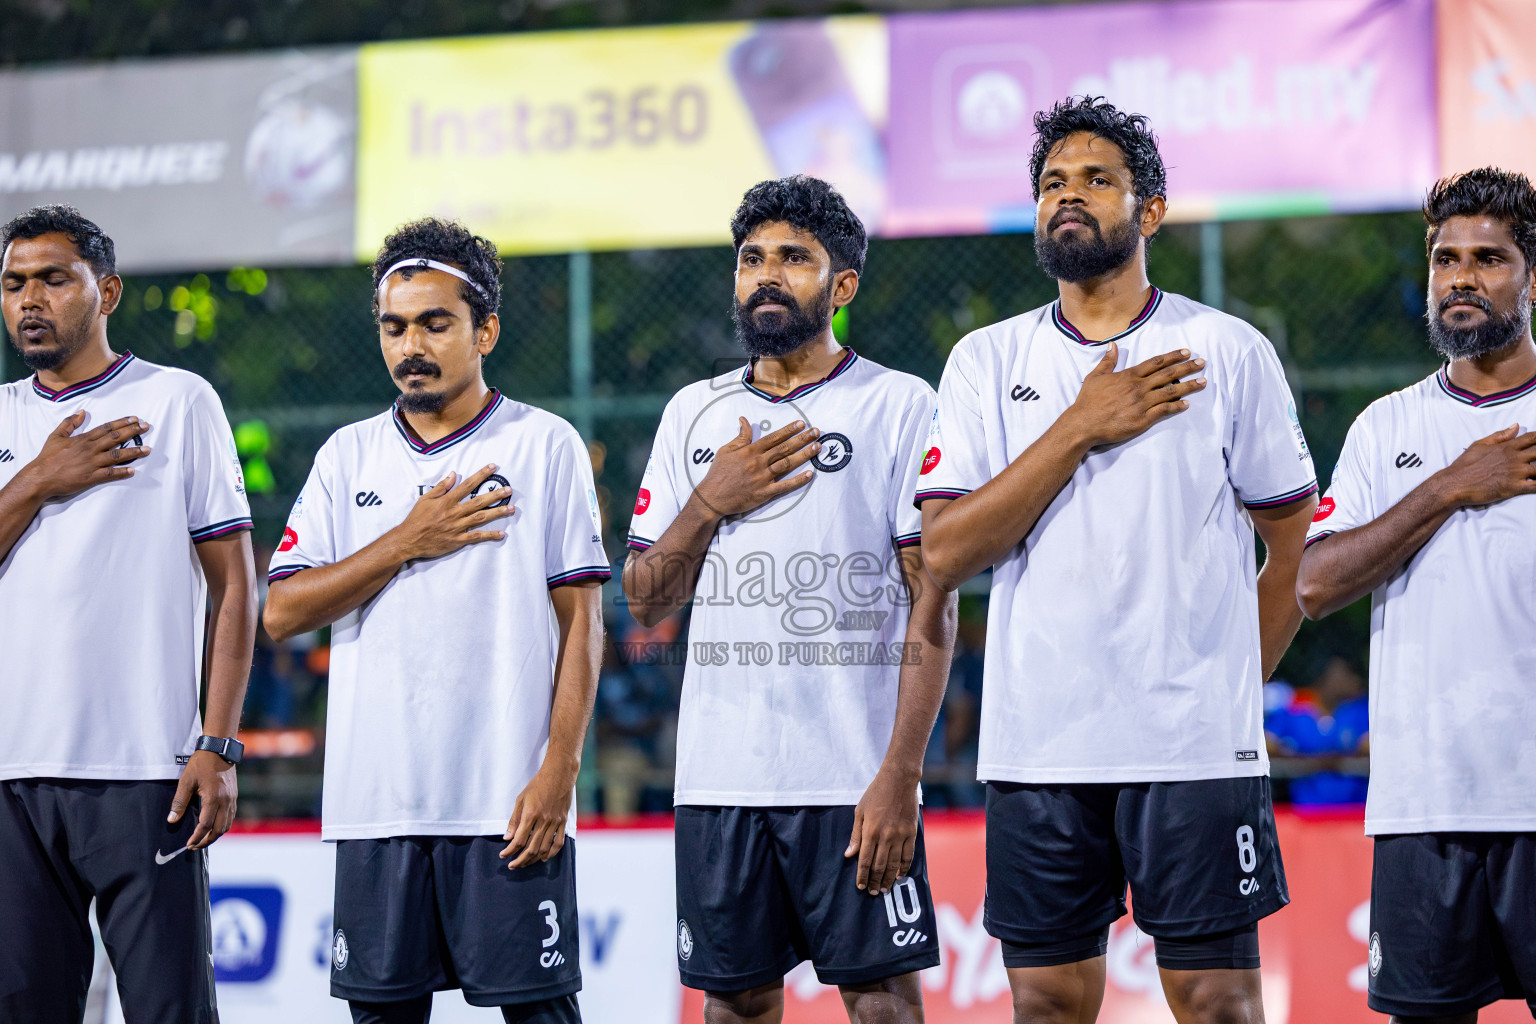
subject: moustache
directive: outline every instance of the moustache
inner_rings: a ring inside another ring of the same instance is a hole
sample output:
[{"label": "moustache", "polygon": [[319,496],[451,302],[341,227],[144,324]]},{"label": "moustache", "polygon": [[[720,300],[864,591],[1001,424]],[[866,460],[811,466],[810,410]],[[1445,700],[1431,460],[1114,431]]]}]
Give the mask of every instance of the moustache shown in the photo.
[{"label": "moustache", "polygon": [[18,323],[17,330],[25,330],[34,327],[43,327],[52,330],[56,327],[53,321],[33,315],[24,317]]},{"label": "moustache", "polygon": [[1492,315],[1492,307],[1489,301],[1479,296],[1465,292],[1452,292],[1437,306],[1438,312],[1444,314],[1452,304],[1469,304],[1475,306],[1487,315]]},{"label": "moustache", "polygon": [[1100,225],[1096,218],[1084,211],[1070,207],[1059,210],[1050,220],[1047,225],[1047,230],[1052,231],[1066,223],[1079,223],[1089,226],[1096,231],[1100,230]]},{"label": "moustache", "polygon": [[413,356],[403,360],[393,368],[392,375],[395,379],[399,380],[410,374],[420,374],[435,377],[441,377],[441,368],[423,357]]},{"label": "moustache", "polygon": [[752,312],[762,305],[770,302],[782,305],[787,309],[793,312],[800,308],[798,303],[786,293],[767,286],[759,288],[743,305],[743,309],[748,312]]}]

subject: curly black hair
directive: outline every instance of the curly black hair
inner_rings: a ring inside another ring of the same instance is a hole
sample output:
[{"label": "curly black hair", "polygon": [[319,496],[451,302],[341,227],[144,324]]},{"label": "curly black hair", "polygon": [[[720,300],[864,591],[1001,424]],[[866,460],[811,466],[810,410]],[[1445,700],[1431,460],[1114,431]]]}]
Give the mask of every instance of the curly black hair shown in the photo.
[{"label": "curly black hair", "polygon": [[34,207],[15,217],[0,228],[0,257],[14,241],[34,238],[51,233],[63,233],[75,248],[80,256],[91,268],[98,280],[116,274],[115,247],[113,240],[97,225],[83,216],[77,208],[61,204],[48,204]]},{"label": "curly black hair", "polygon": [[1487,216],[1503,221],[1508,227],[1525,260],[1527,269],[1536,267],[1536,189],[1524,174],[1491,167],[1484,167],[1440,179],[1429,189],[1422,210],[1427,225],[1426,250],[1432,249],[1440,229],[1449,218],[1456,216]]},{"label": "curly black hair", "polygon": [[862,274],[868,245],[866,229],[838,191],[825,181],[804,174],[760,182],[747,191],[731,222],[734,247],[738,252],[748,235],[764,223],[783,222],[813,235],[829,254],[834,272],[850,269]]},{"label": "curly black hair", "polygon": [[[429,217],[400,226],[386,238],[372,265],[374,291],[373,308],[376,317],[379,312],[379,287],[382,275],[394,264],[412,258],[431,259],[463,269],[485,294],[465,283],[460,283],[460,297],[469,305],[473,327],[480,328],[499,307],[501,262],[497,248],[490,240],[472,233],[459,222]],[[406,268],[398,272],[408,280],[416,268]]]},{"label": "curly black hair", "polygon": [[1037,111],[1033,119],[1037,135],[1031,156],[1031,184],[1036,202],[1040,197],[1040,178],[1049,154],[1061,140],[1075,133],[1086,132],[1115,144],[1121,151],[1132,177],[1134,194],[1140,202],[1155,197],[1166,197],[1166,171],[1158,147],[1158,141],[1144,115],[1123,113],[1101,97],[1087,95],[1060,100],[1048,111]]}]

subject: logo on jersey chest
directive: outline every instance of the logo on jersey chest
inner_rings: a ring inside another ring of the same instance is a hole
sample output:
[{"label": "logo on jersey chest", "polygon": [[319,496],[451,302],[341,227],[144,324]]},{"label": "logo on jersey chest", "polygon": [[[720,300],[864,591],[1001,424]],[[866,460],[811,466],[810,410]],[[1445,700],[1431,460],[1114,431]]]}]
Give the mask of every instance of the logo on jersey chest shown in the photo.
[{"label": "logo on jersey chest", "polygon": [[[498,473],[493,473],[471,492],[470,497],[475,497],[488,492],[500,490],[508,491],[505,496],[486,507],[491,508],[497,508],[509,504],[512,494],[509,480]],[[437,482],[417,484],[417,497],[424,495],[435,487]],[[465,474],[460,474],[461,480]]]},{"label": "logo on jersey chest", "polygon": [[694,465],[702,465],[712,463],[716,452],[707,448],[696,448],[692,453],[692,461]]},{"label": "logo on jersey chest", "polygon": [[355,505],[360,508],[365,508],[382,506],[384,503],[377,493],[370,490],[357,492],[354,498]]},{"label": "logo on jersey chest", "polygon": [[1010,392],[1011,399],[1015,401],[1032,401],[1039,400],[1041,397],[1037,391],[1031,387],[1020,385],[1015,385]]},{"label": "logo on jersey chest", "polygon": [[1422,459],[1416,453],[1400,452],[1394,461],[1397,468],[1417,468],[1423,465]]},{"label": "logo on jersey chest", "polygon": [[0,463],[4,463],[14,461],[14,456],[10,449],[0,449]]},{"label": "logo on jersey chest", "polygon": [[852,459],[852,444],[843,433],[823,433],[820,438],[821,451],[809,461],[822,472],[836,472],[845,468]]}]

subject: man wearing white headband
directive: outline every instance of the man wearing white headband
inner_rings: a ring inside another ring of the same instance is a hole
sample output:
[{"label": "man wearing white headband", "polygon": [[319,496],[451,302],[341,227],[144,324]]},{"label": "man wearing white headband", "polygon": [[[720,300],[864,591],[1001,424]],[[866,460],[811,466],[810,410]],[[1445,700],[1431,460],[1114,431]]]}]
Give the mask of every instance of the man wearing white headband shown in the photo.
[{"label": "man wearing white headband", "polygon": [[428,218],[398,229],[374,262],[376,311],[384,360],[401,395],[389,411],[339,430],[321,449],[272,561],[265,626],[276,639],[333,624],[322,837],[338,844],[331,984],[359,1024],[425,1024],[437,989],[459,988],[472,1005],[500,1007],[507,1022],[569,1024],[580,1020],[572,807],[576,775],[595,693],[602,638],[600,584],[609,576],[589,457],[575,429],[552,414],[508,399],[485,384],[481,364],[498,342],[499,261],[494,245],[456,224]]}]

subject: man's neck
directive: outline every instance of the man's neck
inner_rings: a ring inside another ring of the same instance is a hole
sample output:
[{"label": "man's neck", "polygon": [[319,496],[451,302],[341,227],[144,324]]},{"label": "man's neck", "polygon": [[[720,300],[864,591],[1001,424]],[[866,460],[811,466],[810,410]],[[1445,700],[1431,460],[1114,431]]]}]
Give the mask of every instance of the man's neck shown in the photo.
[{"label": "man's neck", "polygon": [[1529,327],[1523,336],[1504,348],[1477,357],[1452,360],[1447,371],[1451,382],[1460,388],[1478,395],[1489,395],[1512,389],[1526,383],[1536,376],[1536,349]]},{"label": "man's neck", "polygon": [[440,411],[433,413],[402,411],[402,415],[409,427],[422,441],[431,444],[453,433],[475,418],[486,407],[491,392],[481,377],[477,377],[473,384],[448,400]]},{"label": "man's neck", "polygon": [[785,394],[807,383],[813,383],[826,377],[844,357],[845,351],[835,338],[829,325],[827,330],[793,351],[780,356],[765,356],[755,359],[752,384],[761,390],[776,394]]},{"label": "man's neck", "polygon": [[108,369],[120,357],[110,347],[104,332],[90,340],[64,363],[50,370],[37,370],[36,375],[39,383],[53,391],[59,391],[96,376]]},{"label": "man's neck", "polygon": [[1059,282],[1061,315],[1087,338],[1094,341],[1108,339],[1126,330],[1145,307],[1151,295],[1151,286],[1146,273],[1145,257],[1137,256],[1122,266],[1101,276],[1080,282]]}]

